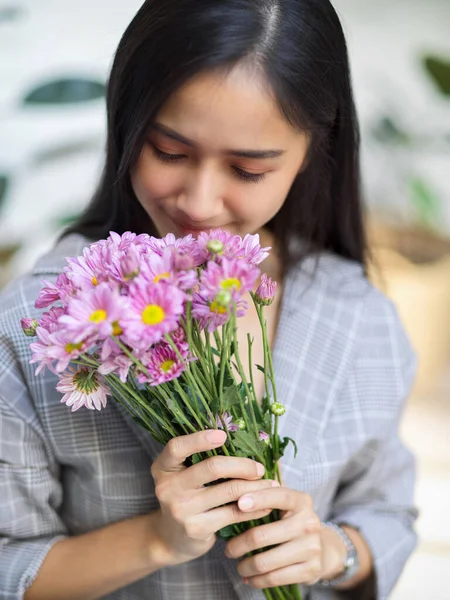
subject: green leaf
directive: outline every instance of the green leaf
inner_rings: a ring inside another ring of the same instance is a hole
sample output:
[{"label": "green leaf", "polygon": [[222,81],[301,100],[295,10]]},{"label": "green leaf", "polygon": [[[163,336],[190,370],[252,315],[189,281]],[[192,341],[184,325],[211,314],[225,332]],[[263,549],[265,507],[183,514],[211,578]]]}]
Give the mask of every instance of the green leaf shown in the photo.
[{"label": "green leaf", "polygon": [[239,392],[238,386],[234,385],[226,388],[223,393],[223,411],[227,411],[233,406],[241,402],[241,396]]},{"label": "green leaf", "polygon": [[270,411],[270,400],[267,396],[263,396],[261,406],[264,413]]},{"label": "green leaf", "polygon": [[265,371],[264,367],[258,364],[256,364],[256,368],[263,373],[265,373]]},{"label": "green leaf", "polygon": [[279,446],[280,454],[280,458],[284,455],[284,451],[290,442],[293,444],[294,448],[294,458],[296,458],[298,450],[296,442],[291,438],[289,437],[284,437],[282,442],[280,438],[280,441]]},{"label": "green leaf", "polygon": [[233,443],[237,450],[243,453],[243,456],[250,457],[260,457],[264,456],[266,445],[265,443],[255,438],[254,434],[244,431],[236,431],[233,436]]},{"label": "green leaf", "polygon": [[211,350],[213,354],[214,355],[218,357],[220,357],[220,353],[215,347],[211,346]]}]

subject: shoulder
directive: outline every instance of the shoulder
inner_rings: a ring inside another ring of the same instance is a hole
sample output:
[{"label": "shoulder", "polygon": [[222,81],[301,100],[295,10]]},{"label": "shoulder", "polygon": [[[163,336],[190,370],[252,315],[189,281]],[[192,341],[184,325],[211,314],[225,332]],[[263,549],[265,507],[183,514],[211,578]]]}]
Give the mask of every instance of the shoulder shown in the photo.
[{"label": "shoulder", "polygon": [[398,410],[402,405],[412,385],[416,370],[417,359],[395,305],[368,280],[362,266],[355,262],[330,254],[324,254],[317,258],[309,258],[292,272],[293,282],[290,295],[297,305],[305,303],[309,308],[310,317],[314,316],[320,324],[316,331],[327,329],[329,335],[340,341],[340,351],[346,348],[348,352],[342,397],[345,404],[345,397],[350,398],[348,388],[352,386],[359,396],[359,402],[369,407],[374,401],[379,408],[385,406],[386,410]]}]

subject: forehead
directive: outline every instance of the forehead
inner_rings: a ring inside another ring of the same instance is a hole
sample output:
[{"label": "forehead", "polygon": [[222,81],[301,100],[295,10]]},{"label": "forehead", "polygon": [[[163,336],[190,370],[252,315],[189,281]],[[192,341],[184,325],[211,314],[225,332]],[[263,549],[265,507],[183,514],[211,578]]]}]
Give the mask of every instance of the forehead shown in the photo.
[{"label": "forehead", "polygon": [[218,149],[223,148],[238,148],[285,147],[297,140],[300,134],[286,121],[281,113],[268,85],[260,74],[240,65],[228,72],[210,72],[200,74],[181,87],[166,103],[157,117],[157,121],[170,127],[198,144]]}]

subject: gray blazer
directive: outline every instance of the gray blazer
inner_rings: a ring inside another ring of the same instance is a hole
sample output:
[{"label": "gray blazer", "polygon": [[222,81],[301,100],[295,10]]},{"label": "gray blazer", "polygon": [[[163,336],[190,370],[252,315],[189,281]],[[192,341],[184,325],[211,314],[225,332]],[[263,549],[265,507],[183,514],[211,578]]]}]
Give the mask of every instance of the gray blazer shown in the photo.
[{"label": "gray blazer", "polygon": [[[281,421],[281,435],[295,438],[300,452],[295,460],[291,449],[283,459],[283,476],[288,486],[311,494],[319,517],[345,522],[359,529],[371,548],[374,558],[378,600],[387,599],[417,541],[412,527],[417,513],[413,507],[414,459],[398,439],[398,423],[415,371],[415,358],[392,304],[369,284],[358,265],[331,255],[322,255],[315,276],[313,259],[291,272],[286,281],[274,352],[274,361],[279,397],[288,409]],[[64,257],[77,255],[89,240],[72,234],[38,262],[32,271],[9,285],[0,296],[0,596],[1,600],[20,600],[35,577],[49,549],[60,538],[85,533],[158,507],[149,465],[162,449],[112,399],[101,413],[84,410],[72,414],[61,402],[52,373],[34,377],[34,366],[29,365],[29,340],[22,334],[19,318],[41,314],[33,306],[43,278],[53,280],[65,264]],[[243,584],[235,569],[236,563],[223,556],[223,543],[219,540],[210,553],[190,563],[162,570],[107,597],[113,600],[236,600],[261,600],[264,594]],[[307,591],[311,600],[328,600],[351,596],[314,586]]]}]

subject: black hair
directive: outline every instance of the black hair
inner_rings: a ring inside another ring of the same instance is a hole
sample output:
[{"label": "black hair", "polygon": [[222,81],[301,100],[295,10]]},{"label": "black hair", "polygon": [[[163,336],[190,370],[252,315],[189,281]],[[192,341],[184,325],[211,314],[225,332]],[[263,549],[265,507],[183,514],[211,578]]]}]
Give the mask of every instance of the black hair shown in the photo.
[{"label": "black hair", "polygon": [[309,132],[311,140],[305,169],[297,176],[283,206],[267,226],[275,235],[285,270],[309,254],[325,251],[365,264],[366,250],[359,168],[359,130],[352,90],[346,42],[339,18],[329,0],[146,0],[126,30],[119,44],[111,70],[107,92],[108,133],[105,167],[98,187],[88,207],[80,217],[63,235],[76,232],[94,240],[106,237],[111,230],[121,233],[128,230],[157,235],[153,224],[135,196],[130,181],[130,172],[138,159],[151,123],[170,96],[192,77],[202,72],[231,68],[242,62],[252,64],[263,73],[286,120],[298,129]]}]

